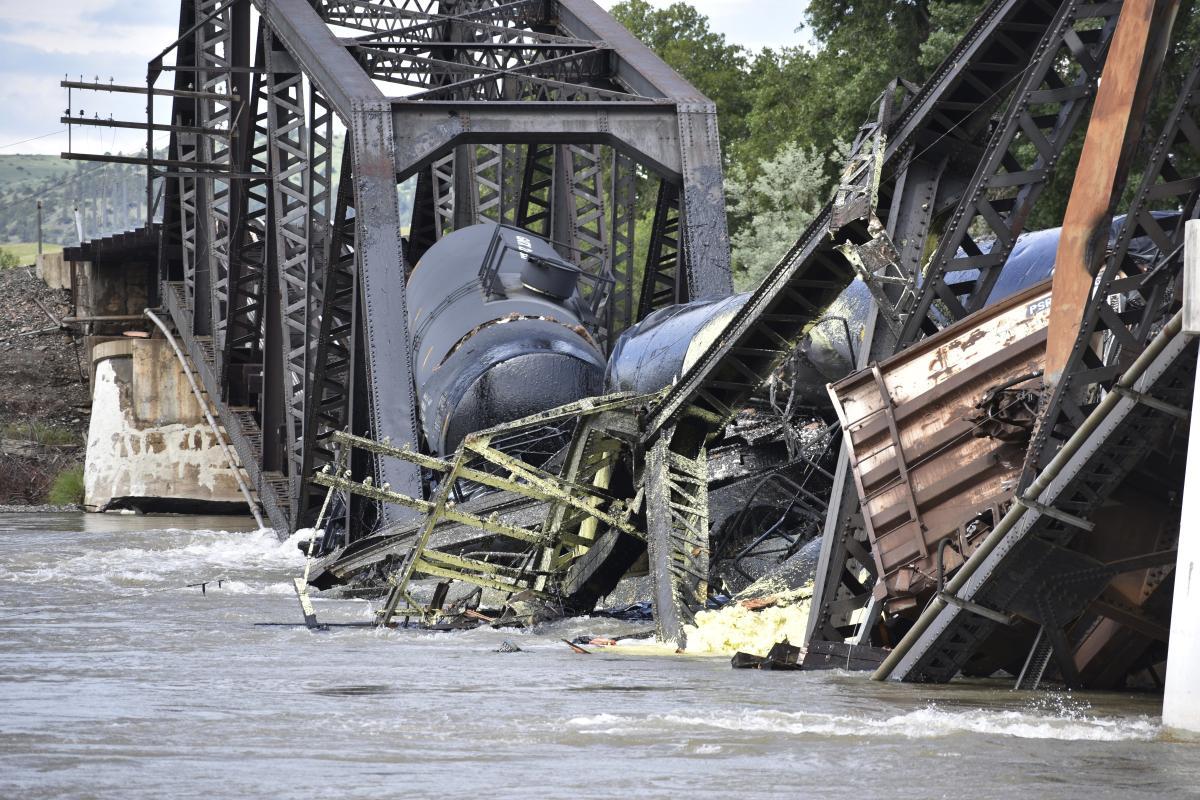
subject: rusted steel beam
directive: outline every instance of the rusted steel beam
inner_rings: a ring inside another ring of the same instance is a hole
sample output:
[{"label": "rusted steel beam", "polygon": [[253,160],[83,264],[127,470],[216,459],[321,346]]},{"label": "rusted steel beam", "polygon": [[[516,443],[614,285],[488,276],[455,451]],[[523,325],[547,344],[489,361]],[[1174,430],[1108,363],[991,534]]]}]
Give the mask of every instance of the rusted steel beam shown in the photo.
[{"label": "rusted steel beam", "polygon": [[1048,386],[1058,382],[1074,347],[1097,270],[1105,255],[1113,212],[1123,189],[1130,159],[1138,143],[1148,102],[1163,61],[1179,0],[1126,0],[1121,12],[1098,91],[1067,208],[1057,252],[1047,346],[1045,379]]}]

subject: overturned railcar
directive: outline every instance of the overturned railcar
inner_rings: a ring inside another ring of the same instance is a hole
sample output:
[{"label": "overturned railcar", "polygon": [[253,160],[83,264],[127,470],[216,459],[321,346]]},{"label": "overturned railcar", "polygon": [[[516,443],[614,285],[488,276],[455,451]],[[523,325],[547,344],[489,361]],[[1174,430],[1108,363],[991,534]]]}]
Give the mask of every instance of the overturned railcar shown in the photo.
[{"label": "overturned railcar", "polygon": [[413,340],[413,368],[419,399],[422,430],[431,453],[450,453],[467,434],[601,393],[606,361],[595,339],[595,310],[584,294],[591,277],[563,259],[546,240],[522,229],[485,222],[450,233],[423,254],[408,280],[408,307]]}]

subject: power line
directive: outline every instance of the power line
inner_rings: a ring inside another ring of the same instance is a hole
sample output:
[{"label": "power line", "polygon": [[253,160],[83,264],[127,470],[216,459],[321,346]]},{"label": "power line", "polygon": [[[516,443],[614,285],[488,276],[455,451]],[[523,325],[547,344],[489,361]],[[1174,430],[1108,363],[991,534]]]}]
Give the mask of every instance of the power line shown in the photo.
[{"label": "power line", "polygon": [[0,145],[0,149],[5,149],[29,142],[47,138],[47,137],[64,133],[68,129],[64,128],[44,134],[8,144]]},{"label": "power line", "polygon": [[[0,202],[0,211],[17,206],[22,203],[36,200],[38,194],[51,191],[64,186],[82,177],[96,173],[106,169],[113,165],[106,163],[100,163],[88,169],[81,170],[70,174],[58,181],[42,186],[33,187],[23,195],[4,202]],[[162,138],[170,133],[160,134],[157,144],[161,143]]]}]

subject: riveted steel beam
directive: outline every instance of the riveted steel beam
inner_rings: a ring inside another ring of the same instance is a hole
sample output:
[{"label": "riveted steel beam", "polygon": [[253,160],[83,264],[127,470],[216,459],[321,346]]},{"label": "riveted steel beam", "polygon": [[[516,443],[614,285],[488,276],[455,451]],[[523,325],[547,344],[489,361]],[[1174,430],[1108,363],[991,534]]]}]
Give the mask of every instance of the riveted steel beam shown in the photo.
[{"label": "riveted steel beam", "polygon": [[[675,201],[657,240],[673,255],[673,298],[718,297],[731,292],[715,107],[590,0],[388,0],[181,0],[180,37],[149,64],[146,94],[174,97],[172,118],[144,126],[172,132],[168,157],[144,162],[159,176],[169,175],[161,262],[176,325],[190,337],[215,384],[206,386],[244,461],[250,463],[277,529],[307,524],[316,497],[305,476],[333,459],[329,435],[340,427],[419,446],[405,291],[410,255],[418,256],[444,233],[482,219],[525,225],[550,235],[606,287],[593,304],[599,329],[608,329],[605,343],[634,321],[634,192],[647,173],[668,186]],[[415,498],[425,492],[418,467],[399,459],[376,459],[373,478]],[[418,175],[410,242],[402,249],[397,183]],[[333,136],[342,127],[347,133],[341,186],[334,202]],[[389,81],[417,87],[419,95],[390,99],[379,89]],[[412,509],[383,504],[383,525],[404,518]],[[176,72],[171,89],[154,86],[166,69]],[[334,34],[335,25],[365,32],[352,38]],[[88,89],[144,91],[115,84]],[[250,11],[258,12],[257,44]],[[174,49],[174,67],[161,62]]]},{"label": "riveted steel beam", "polygon": [[675,108],[660,102],[640,101],[616,104],[584,102],[529,103],[516,101],[479,102],[431,101],[414,103],[398,100],[394,102],[394,128],[404,131],[404,136],[396,139],[396,162],[401,168],[400,179],[408,177],[455,145],[471,143],[508,144],[608,144],[659,173],[680,180],[683,168]]}]

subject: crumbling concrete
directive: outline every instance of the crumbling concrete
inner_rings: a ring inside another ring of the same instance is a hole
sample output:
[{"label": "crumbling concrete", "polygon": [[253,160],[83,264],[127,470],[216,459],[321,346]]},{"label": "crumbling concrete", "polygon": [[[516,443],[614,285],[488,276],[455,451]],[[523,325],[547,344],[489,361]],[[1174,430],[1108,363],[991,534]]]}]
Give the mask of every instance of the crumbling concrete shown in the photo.
[{"label": "crumbling concrete", "polygon": [[94,381],[91,425],[89,429],[85,469],[85,508],[94,511],[121,508],[155,511],[245,512],[245,505],[235,477],[188,384],[187,378],[166,340],[127,338],[98,343],[93,350]]}]

